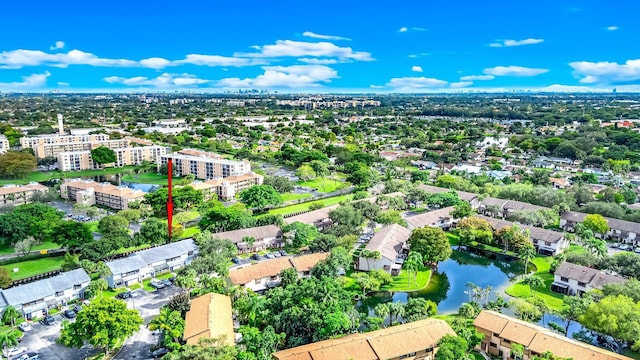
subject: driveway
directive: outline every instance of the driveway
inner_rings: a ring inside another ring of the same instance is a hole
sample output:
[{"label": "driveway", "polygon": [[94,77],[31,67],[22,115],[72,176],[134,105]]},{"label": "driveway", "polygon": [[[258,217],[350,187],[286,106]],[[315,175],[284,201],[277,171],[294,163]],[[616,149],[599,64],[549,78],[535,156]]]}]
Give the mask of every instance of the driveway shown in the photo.
[{"label": "driveway", "polygon": [[[168,302],[169,298],[180,291],[179,287],[172,286],[152,292],[147,292],[141,289],[133,291],[133,297],[125,300],[129,308],[138,310],[144,320],[144,325],[141,326],[140,330],[127,340],[119,352],[112,359],[152,359],[149,349],[158,343],[159,338],[147,329],[147,325],[153,317],[159,314],[160,308]],[[30,351],[37,352],[41,359],[62,360],[83,360],[87,357],[101,352],[88,344],[79,349],[66,347],[56,343],[60,335],[61,321],[68,320],[60,315],[54,315],[56,321],[53,325],[47,326],[37,323],[32,323],[32,330],[25,332],[25,336],[19,346],[24,346]]]}]

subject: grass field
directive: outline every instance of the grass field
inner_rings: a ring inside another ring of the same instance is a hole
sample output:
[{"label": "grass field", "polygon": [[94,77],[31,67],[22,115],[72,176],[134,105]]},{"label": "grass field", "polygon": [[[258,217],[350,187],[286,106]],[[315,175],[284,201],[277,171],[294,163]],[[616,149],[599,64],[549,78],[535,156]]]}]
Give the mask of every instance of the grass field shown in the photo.
[{"label": "grass field", "polygon": [[201,232],[200,228],[196,226],[194,227],[190,227],[183,230],[180,237],[183,238],[190,238]]},{"label": "grass field", "polygon": [[311,197],[312,195],[308,193],[299,194],[289,193],[284,193],[286,194],[281,194],[281,198],[283,203],[288,203],[286,202],[293,201],[303,199],[305,199]]},{"label": "grass field", "polygon": [[143,173],[139,174],[130,174],[123,176],[122,180],[125,181],[135,183],[143,183],[159,185],[167,185],[168,180],[167,179],[167,175],[162,175],[155,173]]},{"label": "grass field", "polygon": [[544,280],[544,286],[537,289],[532,293],[527,285],[522,284],[522,280],[517,283],[512,285],[505,290],[506,294],[513,297],[524,298],[528,298],[535,296],[543,299],[548,307],[553,311],[560,311],[564,306],[563,295],[555,292],[552,292],[550,288],[551,284],[554,280],[554,276],[549,271],[551,263],[554,259],[551,257],[538,255],[531,262],[536,266],[537,270],[535,274]]},{"label": "grass field", "polygon": [[111,168],[96,170],[72,171],[65,172],[55,171],[47,171],[43,172],[37,171],[31,173],[24,178],[10,179],[0,179],[0,185],[9,184],[26,184],[32,182],[41,182],[58,178],[68,178],[83,177],[105,175],[130,172],[135,168],[132,166],[126,166],[128,167]]},{"label": "grass field", "polygon": [[310,205],[313,203],[321,203],[325,207],[337,204],[345,200],[349,199],[352,195],[342,195],[314,201],[298,204],[271,210],[267,213],[273,215],[280,214],[284,215],[298,212],[308,210]]},{"label": "grass field", "polygon": [[[33,251],[45,250],[54,249],[60,248],[60,245],[54,243],[49,241],[46,241],[39,245],[33,247],[32,250]],[[14,248],[7,245],[1,245],[0,248],[0,255],[5,255],[12,254],[16,253]]]},{"label": "grass field", "polygon": [[413,278],[413,272],[410,273],[412,277],[410,287],[408,281],[409,271],[403,270],[399,276],[394,276],[392,284],[383,286],[381,289],[391,291],[417,291],[422,289],[426,287],[430,281],[431,275],[431,271],[429,270],[418,271],[416,278]]},{"label": "grass field", "polygon": [[324,179],[318,178],[310,180],[304,181],[298,181],[296,185],[307,187],[314,189],[318,189],[317,192],[323,192],[327,193],[339,190],[347,186],[347,183],[327,178]]},{"label": "grass field", "polygon": [[[2,266],[8,270],[12,279],[17,280],[60,269],[63,262],[63,257],[49,257],[41,259],[31,260]],[[18,272],[13,272],[13,268],[18,268]]]}]

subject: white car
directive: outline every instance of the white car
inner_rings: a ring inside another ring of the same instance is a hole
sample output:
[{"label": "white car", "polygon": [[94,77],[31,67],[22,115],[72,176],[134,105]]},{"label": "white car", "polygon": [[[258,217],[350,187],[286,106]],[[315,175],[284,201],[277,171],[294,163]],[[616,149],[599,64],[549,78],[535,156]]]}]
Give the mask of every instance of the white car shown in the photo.
[{"label": "white car", "polygon": [[3,351],[3,355],[8,358],[11,358],[27,352],[27,351],[26,347],[14,347],[12,348],[5,348]]},{"label": "white car", "polygon": [[32,329],[31,325],[27,322],[23,322],[19,324],[19,328],[24,332],[28,331]]}]

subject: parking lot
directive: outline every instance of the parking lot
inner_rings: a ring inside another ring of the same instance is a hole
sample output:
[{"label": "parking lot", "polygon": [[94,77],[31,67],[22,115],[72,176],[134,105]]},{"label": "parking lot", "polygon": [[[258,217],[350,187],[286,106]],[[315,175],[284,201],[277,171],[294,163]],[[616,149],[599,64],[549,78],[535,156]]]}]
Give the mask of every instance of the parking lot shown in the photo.
[{"label": "parking lot", "polygon": [[[146,326],[159,312],[160,308],[168,302],[169,298],[180,291],[176,286],[171,286],[151,292],[140,289],[132,291],[132,297],[125,300],[129,308],[138,310],[144,320],[144,324],[139,331],[129,338],[114,359],[152,359],[149,349],[158,343],[158,336],[151,333]],[[55,342],[59,339],[61,325],[64,320],[74,321],[55,314],[55,323],[49,326],[38,323],[31,324],[32,330],[26,331],[22,342],[18,345],[25,347],[28,351],[38,353],[40,359],[65,360],[82,360],[89,356],[96,354],[100,351],[89,345],[79,349],[66,347]]]}]

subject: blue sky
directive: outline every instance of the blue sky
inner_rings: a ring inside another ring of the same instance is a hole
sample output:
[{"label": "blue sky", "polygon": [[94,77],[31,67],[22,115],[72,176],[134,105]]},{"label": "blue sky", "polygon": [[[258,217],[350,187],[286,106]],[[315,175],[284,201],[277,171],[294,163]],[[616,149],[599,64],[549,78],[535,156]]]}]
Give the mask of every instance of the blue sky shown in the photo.
[{"label": "blue sky", "polygon": [[7,1],[0,13],[0,91],[15,91],[221,91],[243,89],[266,89],[284,92],[437,92],[524,90],[563,91],[640,91],[640,49],[638,45],[640,2],[628,0],[612,2],[596,1],[401,1],[194,1],[25,1]]}]

